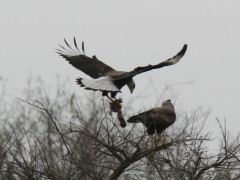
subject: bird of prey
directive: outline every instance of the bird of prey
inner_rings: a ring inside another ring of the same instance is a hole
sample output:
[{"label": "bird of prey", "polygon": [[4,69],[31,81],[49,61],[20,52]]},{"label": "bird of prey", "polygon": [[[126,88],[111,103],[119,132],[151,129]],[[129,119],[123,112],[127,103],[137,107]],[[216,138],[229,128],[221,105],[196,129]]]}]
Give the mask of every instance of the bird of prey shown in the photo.
[{"label": "bird of prey", "polygon": [[160,136],[163,131],[174,123],[176,119],[176,116],[174,106],[171,102],[171,100],[167,100],[162,103],[162,107],[159,107],[153,108],[149,110],[134,116],[130,117],[127,122],[132,123],[142,123],[146,126],[148,135],[149,135],[150,145],[152,142],[154,133],[157,132],[157,135],[160,139]]},{"label": "bird of prey", "polygon": [[135,84],[133,80],[133,77],[141,73],[171,65],[177,63],[184,55],[187,49],[187,45],[185,44],[179,53],[172,57],[158,64],[154,65],[149,65],[141,67],[137,67],[131,71],[128,72],[124,71],[118,71],[114,69],[108,65],[99,60],[95,55],[91,57],[85,55],[84,42],[82,42],[82,51],[78,48],[75,37],[74,40],[74,44],[75,48],[72,48],[64,38],[66,47],[59,45],[61,49],[57,49],[57,53],[68,61],[72,65],[76,68],[82,71],[94,79],[77,78],[76,83],[88,90],[101,91],[103,96],[106,96],[110,98],[107,93],[110,93],[112,98],[115,98],[116,94],[120,92],[121,88],[126,85],[127,85],[131,93],[132,93],[135,87]]}]

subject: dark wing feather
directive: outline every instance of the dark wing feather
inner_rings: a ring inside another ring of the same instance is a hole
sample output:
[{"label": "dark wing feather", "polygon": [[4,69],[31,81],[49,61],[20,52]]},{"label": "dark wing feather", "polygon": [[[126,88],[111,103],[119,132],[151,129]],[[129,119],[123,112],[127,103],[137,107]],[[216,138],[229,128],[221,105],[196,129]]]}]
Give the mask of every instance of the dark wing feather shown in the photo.
[{"label": "dark wing feather", "polygon": [[173,57],[166,60],[156,65],[150,65],[142,67],[138,67],[131,71],[127,74],[123,76],[118,79],[115,80],[118,80],[124,79],[126,78],[130,78],[138,74],[155,69],[157,69],[162,68],[162,67],[176,64],[184,55],[187,49],[187,45],[185,44],[179,53],[178,53]]},{"label": "dark wing feather", "polygon": [[69,45],[65,39],[64,40],[68,48],[66,48],[60,45],[61,49],[57,49],[57,53],[64,58],[72,65],[76,68],[82,71],[91,77],[96,79],[97,78],[105,76],[110,72],[115,70],[111,67],[98,60],[96,56],[93,56],[92,58],[85,55],[84,44],[83,42],[82,45],[82,49],[83,53],[80,51],[77,45],[75,38],[74,37],[74,41],[75,49],[74,49]]}]

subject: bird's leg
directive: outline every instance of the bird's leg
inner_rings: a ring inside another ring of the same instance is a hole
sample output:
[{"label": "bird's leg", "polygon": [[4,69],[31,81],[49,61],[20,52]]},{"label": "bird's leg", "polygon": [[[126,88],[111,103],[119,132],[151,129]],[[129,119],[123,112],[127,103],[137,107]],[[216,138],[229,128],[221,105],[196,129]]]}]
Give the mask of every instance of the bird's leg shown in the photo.
[{"label": "bird's leg", "polygon": [[159,133],[157,133],[157,136],[156,141],[160,143],[160,144],[164,144],[165,143],[165,139],[164,135],[162,135]]},{"label": "bird's leg", "polygon": [[148,140],[148,148],[152,148],[153,135],[149,135]]},{"label": "bird's leg", "polygon": [[149,140],[148,144],[148,148],[153,149],[156,147],[155,144],[154,140],[155,142],[154,138],[155,140],[154,135],[155,134],[151,134],[150,136],[149,134],[149,139],[147,140]]},{"label": "bird's leg", "polygon": [[114,101],[107,93],[106,97],[112,102],[114,102]]},{"label": "bird's leg", "polygon": [[153,136],[153,148],[156,148],[157,146],[157,138],[156,131]]}]

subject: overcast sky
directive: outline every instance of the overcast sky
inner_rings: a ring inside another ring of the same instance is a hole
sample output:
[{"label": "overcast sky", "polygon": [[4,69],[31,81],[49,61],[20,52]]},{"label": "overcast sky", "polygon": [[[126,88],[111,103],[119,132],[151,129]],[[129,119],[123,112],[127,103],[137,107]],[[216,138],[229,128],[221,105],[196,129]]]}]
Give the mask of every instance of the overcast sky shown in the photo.
[{"label": "overcast sky", "polygon": [[0,4],[0,76],[7,78],[7,85],[10,89],[7,97],[12,98],[26,85],[26,80],[31,73],[34,77],[38,75],[49,84],[55,85],[56,73],[64,78],[69,76],[73,87],[77,89],[79,93],[83,93],[84,89],[79,89],[75,83],[75,77],[89,77],[71,66],[55,53],[58,44],[63,44],[63,37],[71,43],[75,35],[78,42],[85,41],[86,53],[90,56],[94,55],[117,70],[131,70],[135,67],[158,63],[176,54],[186,42],[189,48],[182,60],[176,65],[145,73],[135,77],[136,88],[134,94],[130,96],[130,92],[125,87],[121,95],[124,99],[133,101],[135,96],[141,94],[148,96],[140,100],[134,100],[136,113],[141,107],[148,108],[155,106],[157,97],[166,83],[171,84],[182,83],[192,81],[192,84],[180,85],[171,87],[175,94],[177,111],[189,111],[201,107],[206,110],[211,109],[212,114],[208,121],[213,130],[216,124],[215,118],[226,119],[228,128],[231,132],[238,133],[240,125],[239,115],[240,85],[240,1],[234,0],[230,1],[224,0],[203,0],[199,1],[185,0],[166,1],[158,0],[147,1],[133,0],[112,1],[108,0],[68,1],[51,0],[33,1],[27,0],[23,1],[5,1]]}]

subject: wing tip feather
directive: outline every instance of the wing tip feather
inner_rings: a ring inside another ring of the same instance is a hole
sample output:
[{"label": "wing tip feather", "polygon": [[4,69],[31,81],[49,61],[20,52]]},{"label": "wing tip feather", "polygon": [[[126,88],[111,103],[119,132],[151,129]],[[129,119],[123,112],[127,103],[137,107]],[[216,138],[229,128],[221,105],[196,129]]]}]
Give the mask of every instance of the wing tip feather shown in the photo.
[{"label": "wing tip feather", "polygon": [[64,37],[64,41],[66,45],[66,47],[62,46],[63,45],[58,44],[60,48],[61,49],[56,49],[58,54],[65,58],[69,57],[82,55],[82,54],[78,47],[76,42],[76,38],[74,36],[74,43],[75,49],[72,48],[69,44],[65,38]]},{"label": "wing tip feather", "polygon": [[188,45],[186,44],[185,43],[182,49],[179,54],[183,55],[182,56],[186,53]]}]

